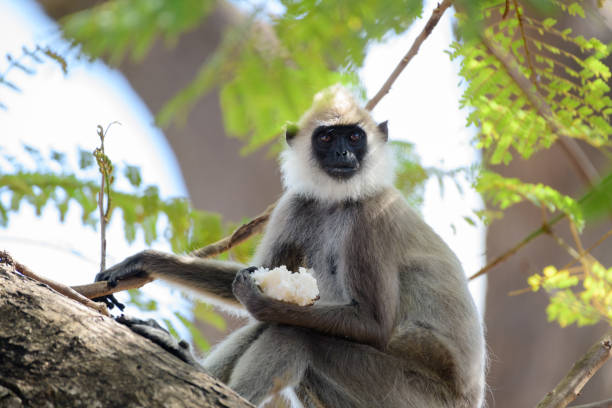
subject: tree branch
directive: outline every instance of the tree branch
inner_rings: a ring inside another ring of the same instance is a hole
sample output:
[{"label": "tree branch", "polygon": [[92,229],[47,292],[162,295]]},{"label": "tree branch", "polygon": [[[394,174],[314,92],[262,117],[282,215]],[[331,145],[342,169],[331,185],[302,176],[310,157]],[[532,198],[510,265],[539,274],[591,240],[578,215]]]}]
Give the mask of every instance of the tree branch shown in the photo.
[{"label": "tree branch", "polygon": [[444,13],[452,4],[452,0],[445,0],[437,6],[432,13],[424,28],[415,40],[407,53],[399,63],[381,88],[371,100],[366,104],[365,109],[371,111],[390,90],[393,84],[411,60],[418,52],[421,45],[431,33]]},{"label": "tree branch", "polygon": [[592,187],[593,187],[600,177],[598,172],[584,151],[574,139],[562,136],[558,140],[562,148],[585,183]]},{"label": "tree branch", "polygon": [[78,407],[107,406],[126,407],[139,406],[157,408],[178,406],[188,408],[254,408],[249,403],[223,384],[165,351],[157,345],[115,321],[90,310],[27,277],[16,272],[14,267],[0,263],[0,357],[0,406],[39,408],[53,406]]},{"label": "tree branch", "polygon": [[77,292],[88,299],[93,299],[110,295],[114,293],[126,290],[139,288],[155,279],[150,278],[136,277],[132,277],[127,279],[117,281],[117,286],[109,286],[107,281],[100,281],[89,284],[72,286],[71,289]]},{"label": "tree branch", "polygon": [[21,274],[45,284],[61,294],[82,304],[106,316],[110,316],[105,304],[92,301],[87,297],[72,288],[60,283],[38,275],[22,264],[14,260],[8,252],[4,251],[0,251],[0,264],[5,264],[13,267]]},{"label": "tree branch", "polygon": [[584,386],[597,371],[612,355],[612,330],[606,333],[598,342],[594,344],[578,362],[576,362],[567,375],[562,380],[553,391],[549,392],[541,402],[537,406],[537,408],[564,408],[577,397]]}]

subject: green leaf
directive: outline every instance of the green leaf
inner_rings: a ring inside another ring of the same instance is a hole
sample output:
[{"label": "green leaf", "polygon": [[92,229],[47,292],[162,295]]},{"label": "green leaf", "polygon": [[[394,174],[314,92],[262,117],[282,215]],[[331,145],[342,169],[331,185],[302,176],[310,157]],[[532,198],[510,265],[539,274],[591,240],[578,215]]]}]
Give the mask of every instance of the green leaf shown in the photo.
[{"label": "green leaf", "polygon": [[586,18],[584,10],[580,4],[578,2],[574,2],[568,6],[567,12],[571,15],[573,16],[578,15],[583,18]]},{"label": "green leaf", "polygon": [[220,314],[216,313],[214,309],[209,305],[200,301],[196,301],[194,305],[193,313],[195,318],[199,321],[210,325],[214,327],[220,331],[225,331],[227,328],[226,322]]},{"label": "green leaf", "polygon": [[189,331],[196,346],[202,351],[207,351],[210,349],[210,345],[208,341],[204,338],[197,327],[188,319],[178,312],[173,313]]},{"label": "green leaf", "polygon": [[553,27],[557,22],[558,21],[550,17],[545,19],[541,22],[542,26],[546,29],[549,29]]},{"label": "green leaf", "polygon": [[66,162],[66,156],[64,153],[53,150],[52,149],[50,156],[51,160],[52,160],[56,162],[63,167],[65,166]]},{"label": "green leaf", "polygon": [[599,182],[587,193],[587,197],[582,204],[582,207],[586,220],[597,220],[610,215],[612,211],[612,172]]},{"label": "green leaf", "polygon": [[170,319],[165,318],[161,320],[164,322],[164,323],[167,329],[174,338],[178,340],[180,337],[176,329],[172,323]]},{"label": "green leaf", "polygon": [[125,168],[124,173],[125,176],[133,187],[138,187],[141,185],[142,181],[141,173],[140,172],[140,168],[136,166],[127,165]]},{"label": "green leaf", "polygon": [[91,152],[81,149],[80,148],[78,152],[79,156],[79,168],[82,170],[88,169],[94,165],[94,158]]}]

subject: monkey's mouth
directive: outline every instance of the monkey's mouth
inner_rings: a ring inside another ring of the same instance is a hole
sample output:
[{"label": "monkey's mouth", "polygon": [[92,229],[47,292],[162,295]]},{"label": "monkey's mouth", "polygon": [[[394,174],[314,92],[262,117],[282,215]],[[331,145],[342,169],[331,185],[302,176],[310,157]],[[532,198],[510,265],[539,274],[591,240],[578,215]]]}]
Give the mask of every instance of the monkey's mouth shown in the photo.
[{"label": "monkey's mouth", "polygon": [[357,171],[359,167],[357,163],[354,165],[349,165],[329,166],[325,167],[326,173],[332,177],[340,179],[347,179],[354,175]]}]

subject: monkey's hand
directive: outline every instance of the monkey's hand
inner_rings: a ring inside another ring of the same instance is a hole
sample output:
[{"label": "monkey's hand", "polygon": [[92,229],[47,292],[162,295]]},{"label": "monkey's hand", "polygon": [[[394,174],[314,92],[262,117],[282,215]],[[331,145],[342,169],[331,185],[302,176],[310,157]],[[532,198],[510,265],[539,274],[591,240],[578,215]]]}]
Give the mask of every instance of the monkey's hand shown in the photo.
[{"label": "monkey's hand", "polygon": [[[136,276],[140,276],[145,277],[150,275],[146,271],[152,264],[154,259],[161,256],[156,251],[146,250],[129,257],[123,261],[104,271],[97,274],[94,281],[108,281],[109,286],[113,287],[117,285],[116,281]],[[125,306],[121,303],[112,294],[110,295],[92,299],[96,301],[104,302],[110,310],[116,306],[122,311]]]},{"label": "monkey's hand", "polygon": [[155,251],[149,250],[145,250],[127,258],[121,262],[97,274],[94,281],[108,281],[110,286],[116,286],[118,280],[126,279],[131,277],[138,276],[144,277],[148,275],[147,271],[151,265],[155,258],[159,258],[160,254]]},{"label": "monkey's hand", "polygon": [[263,293],[255,281],[251,276],[252,272],[256,271],[259,267],[250,267],[241,270],[237,273],[232,284],[232,290],[234,295],[245,307],[249,311],[253,317],[257,318],[257,314],[256,311],[261,308],[267,297]]}]

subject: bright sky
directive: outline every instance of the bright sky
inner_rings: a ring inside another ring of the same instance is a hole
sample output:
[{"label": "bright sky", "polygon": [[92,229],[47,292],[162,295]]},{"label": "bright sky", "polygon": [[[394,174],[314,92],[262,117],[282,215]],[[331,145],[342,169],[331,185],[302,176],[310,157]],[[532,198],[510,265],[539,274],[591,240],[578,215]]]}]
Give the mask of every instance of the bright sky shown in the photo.
[{"label": "bright sky", "polygon": [[[475,128],[465,128],[467,110],[459,110],[459,102],[462,90],[459,86],[459,65],[457,61],[451,61],[444,51],[449,49],[452,37],[452,10],[448,10],[443,16],[439,23],[392,87],[391,92],[384,97],[372,113],[378,121],[389,120],[389,133],[391,138],[407,140],[413,143],[424,166],[437,166],[447,170],[470,165],[479,159],[479,154],[470,141],[475,137]],[[472,215],[474,209],[484,208],[481,200],[466,180],[460,180],[463,196],[450,179],[445,181],[442,196],[436,178],[427,182],[422,213],[425,219],[456,253],[462,263],[467,275],[471,275],[485,264],[485,232],[482,226],[476,227],[469,225],[462,217]],[[427,0],[422,19],[415,23],[406,34],[374,47],[369,52],[361,75],[370,97],[377,92],[396,65],[409,49],[417,35],[421,32],[438,1]],[[486,278],[479,278],[470,284],[470,288],[479,308],[483,310]]]},{"label": "bright sky", "polygon": [[[164,197],[187,195],[175,158],[160,130],[153,125],[153,116],[120,73],[99,63],[75,65],[65,77],[53,62],[38,66],[36,75],[28,76],[13,70],[10,77],[22,90],[20,94],[0,86],[0,101],[8,107],[8,112],[0,111],[0,138],[2,148],[16,154],[22,143],[33,145],[45,152],[52,148],[76,159],[77,145],[91,152],[97,145],[96,126],[118,121],[123,125],[112,127],[106,142],[107,153],[116,164],[124,161],[141,167],[145,183],[158,184]],[[435,165],[450,169],[472,164],[479,154],[470,143],[475,129],[465,129],[465,111],[459,111],[458,65],[444,53],[452,38],[450,14],[448,11],[419,52],[373,113],[378,120],[389,120],[390,137],[412,141],[425,166]],[[72,207],[64,224],[59,223],[56,209],[49,209],[37,218],[31,206],[24,204],[19,216],[11,216],[9,228],[0,230],[0,248],[5,248],[17,259],[39,273],[68,284],[83,284],[92,280],[98,268],[99,250],[99,233],[81,225],[79,211]],[[462,261],[467,274],[473,273],[484,264],[484,230],[468,225],[462,218],[472,214],[473,209],[483,207],[479,198],[464,181],[462,196],[451,182],[445,182],[444,195],[440,194],[437,179],[427,183],[423,214],[426,220],[447,242]],[[0,4],[0,54],[20,55],[21,47],[48,42],[55,29],[54,23],[44,16],[33,0],[3,0]],[[424,20],[417,22],[407,34],[371,49],[361,74],[370,96],[375,93],[419,33],[437,1],[427,1]],[[122,225],[114,221],[109,228],[108,265],[147,247],[141,238],[131,246],[123,242]],[[147,294],[160,301],[162,310],[166,301],[169,311],[177,310],[176,297],[163,285],[150,284],[144,287]],[[480,279],[471,287],[480,307],[483,302],[484,279]],[[154,248],[168,250],[168,245],[157,243]],[[0,72],[4,70],[5,64],[0,64]]]},{"label": "bright sky", "polygon": [[[175,158],[160,130],[153,125],[153,115],[119,72],[100,63],[76,63],[65,77],[56,63],[48,62],[36,67],[37,73],[31,76],[12,70],[9,78],[23,90],[20,94],[0,85],[0,101],[9,108],[0,112],[0,146],[5,150],[17,155],[23,142],[36,147],[45,153],[52,149],[65,152],[76,169],[77,146],[92,152],[99,144],[95,129],[99,123],[104,127],[115,120],[121,123],[110,128],[105,144],[106,153],[116,165],[124,162],[141,167],[144,184],[157,184],[163,197],[186,196],[187,192]],[[43,217],[36,217],[30,204],[22,204],[20,215],[11,215],[9,228],[0,230],[0,247],[9,251],[15,258],[40,274],[70,285],[91,283],[99,268],[100,248],[98,232],[81,224],[81,210],[72,205],[65,223],[60,223],[57,212],[52,206],[43,212]],[[38,5],[33,0],[3,0],[0,4],[0,54],[20,55],[21,47],[25,45],[32,49],[35,44],[48,43],[55,30],[55,24],[43,14]],[[147,247],[140,235],[132,246],[125,243],[121,221],[115,216],[107,231],[107,265],[111,265]],[[161,310],[168,312],[164,317],[174,320],[172,313],[177,309],[177,297],[164,285],[153,283],[142,288],[146,294],[159,301]],[[153,248],[169,251],[169,246],[162,242],[156,242]],[[124,294],[118,294],[119,299],[128,299]],[[5,64],[0,64],[0,70],[4,71]]]}]

